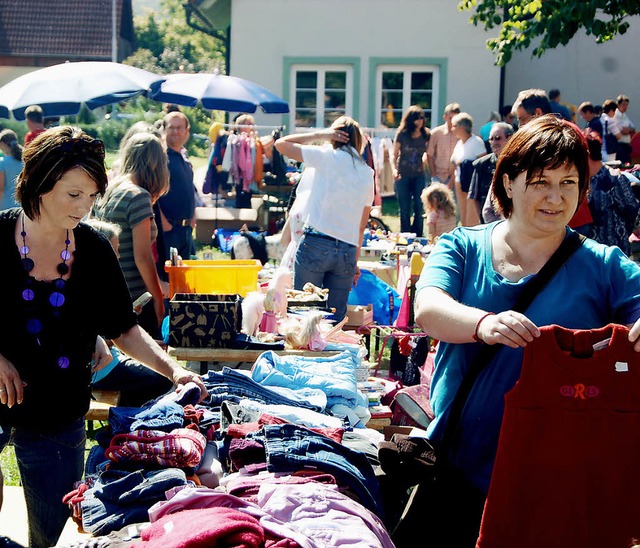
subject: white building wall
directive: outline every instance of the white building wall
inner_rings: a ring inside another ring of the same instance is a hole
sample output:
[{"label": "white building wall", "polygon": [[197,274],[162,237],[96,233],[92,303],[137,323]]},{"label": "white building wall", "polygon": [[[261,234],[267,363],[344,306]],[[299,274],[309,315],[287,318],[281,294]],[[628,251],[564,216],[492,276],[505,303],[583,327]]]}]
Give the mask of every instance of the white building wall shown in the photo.
[{"label": "white building wall", "polygon": [[[499,108],[499,69],[494,66],[494,58],[485,48],[486,33],[468,23],[469,12],[459,12],[454,0],[232,0],[232,6],[230,74],[252,80],[283,96],[287,93],[283,88],[283,58],[288,57],[356,57],[360,59],[359,120],[363,125],[373,125],[375,120],[370,119],[370,100],[374,95],[370,89],[369,57],[448,58],[446,92],[439,102],[433,125],[441,123],[442,110],[445,104],[456,101],[475,118],[477,128],[486,122],[490,111]],[[257,114],[258,123],[280,123],[281,116]]]},{"label": "white building wall", "polygon": [[547,52],[540,58],[531,58],[530,52],[516,53],[505,69],[505,102],[512,103],[520,90],[535,87],[547,90],[558,87],[562,94],[562,100],[577,105],[584,101],[600,104],[607,99],[616,99],[617,95],[624,94],[630,97],[628,113],[631,119],[640,127],[640,64],[637,59],[640,54],[640,16],[628,19],[631,25],[626,34],[617,37],[612,41],[602,44],[597,44],[593,36],[587,36],[585,32],[578,33],[568,44]]}]

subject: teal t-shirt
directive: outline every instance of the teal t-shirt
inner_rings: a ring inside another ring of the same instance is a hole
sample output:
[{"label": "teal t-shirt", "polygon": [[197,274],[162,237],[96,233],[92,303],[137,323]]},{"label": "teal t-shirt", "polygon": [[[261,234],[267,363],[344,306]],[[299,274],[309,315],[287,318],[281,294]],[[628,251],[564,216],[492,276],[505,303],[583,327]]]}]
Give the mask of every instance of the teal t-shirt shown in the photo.
[{"label": "teal t-shirt", "polygon": [[[630,260],[616,247],[608,247],[588,239],[566,262],[551,281],[537,296],[525,315],[539,327],[555,324],[572,329],[590,329],[602,327],[610,323],[629,324],[640,318],[640,267]],[[531,275],[512,283],[493,270],[490,235],[498,222],[470,228],[459,228],[441,237],[425,263],[417,288],[417,299],[423,287],[434,287],[444,290],[456,300],[466,305],[497,313],[512,308]],[[458,450],[452,462],[472,483],[487,492],[496,452],[504,407],[504,396],[516,383],[520,374],[523,350],[503,346],[477,380],[467,402],[462,420]],[[437,443],[442,435],[444,421],[466,370],[481,347],[480,343],[457,344],[440,342],[435,360],[435,370],[431,388],[431,401],[436,417],[429,427],[429,435]]]}]

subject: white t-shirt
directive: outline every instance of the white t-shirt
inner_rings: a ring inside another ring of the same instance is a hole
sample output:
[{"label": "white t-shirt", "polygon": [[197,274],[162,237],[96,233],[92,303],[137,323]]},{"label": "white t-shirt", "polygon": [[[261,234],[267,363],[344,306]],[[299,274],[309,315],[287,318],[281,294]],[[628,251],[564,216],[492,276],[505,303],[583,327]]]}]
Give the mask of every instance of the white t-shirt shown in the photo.
[{"label": "white t-shirt", "polygon": [[[629,117],[626,113],[627,112],[623,113],[619,110],[617,108],[615,113],[614,118],[618,125],[618,128],[621,129],[626,127],[628,128],[635,129],[635,126]],[[627,134],[622,136],[619,141],[625,143],[630,143],[631,139],[631,135]]]},{"label": "white t-shirt", "polygon": [[372,205],[374,194],[374,172],[364,161],[341,149],[334,150],[331,145],[318,146],[306,145],[301,147],[303,160],[306,168],[316,168],[307,205],[306,225],[335,238],[357,246],[361,244],[360,223],[364,207]]},{"label": "white t-shirt", "polygon": [[460,164],[465,160],[472,160],[486,154],[486,148],[483,140],[478,136],[473,133],[465,143],[461,139],[457,142],[451,157],[451,162],[456,166],[455,177],[456,182],[460,182]]}]

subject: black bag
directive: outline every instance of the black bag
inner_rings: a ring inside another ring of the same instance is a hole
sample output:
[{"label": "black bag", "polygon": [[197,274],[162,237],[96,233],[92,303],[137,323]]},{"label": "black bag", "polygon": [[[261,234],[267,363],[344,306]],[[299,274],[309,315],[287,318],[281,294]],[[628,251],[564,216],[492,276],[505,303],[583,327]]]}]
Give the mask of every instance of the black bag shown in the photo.
[{"label": "black bag", "polygon": [[[479,525],[486,495],[473,486],[447,463],[447,457],[454,452],[457,444],[460,422],[467,399],[478,377],[499,350],[499,345],[483,345],[478,355],[469,368],[454,398],[439,446],[435,449],[429,440],[418,441],[414,438],[403,439],[397,438],[380,445],[380,460],[383,471],[394,468],[400,473],[390,472],[390,480],[397,492],[399,505],[405,504],[401,516],[396,512],[391,519],[398,517],[398,522],[390,524],[393,540],[397,548],[415,546],[416,530],[429,531],[428,524],[433,524],[433,530],[429,534],[429,546],[434,548],[443,547],[450,548],[472,546],[478,531],[471,527],[464,528],[465,523]],[[560,246],[535,277],[530,280],[512,309],[523,313],[564,263],[582,244],[585,238],[574,231]],[[443,523],[455,525],[450,531],[444,531]],[[461,519],[459,525],[455,527],[457,514]],[[402,494],[409,495],[401,499]],[[453,515],[448,513],[455,509]]]},{"label": "black bag", "polygon": [[610,133],[608,130],[608,121],[605,121],[605,137],[604,135],[605,142],[605,146],[607,154],[615,154],[618,150],[618,141],[614,134]]}]

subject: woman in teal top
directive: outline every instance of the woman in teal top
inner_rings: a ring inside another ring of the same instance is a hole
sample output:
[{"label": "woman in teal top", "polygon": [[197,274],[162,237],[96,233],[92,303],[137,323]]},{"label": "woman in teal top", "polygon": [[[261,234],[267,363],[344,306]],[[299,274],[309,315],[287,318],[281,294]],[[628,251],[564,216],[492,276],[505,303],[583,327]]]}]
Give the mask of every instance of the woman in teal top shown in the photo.
[{"label": "woman in teal top", "polygon": [[0,149],[4,155],[0,160],[0,210],[16,207],[19,205],[14,196],[17,178],[23,167],[22,156],[22,146],[19,144],[17,134],[11,130],[7,129],[0,132]]},{"label": "woman in teal top", "polygon": [[431,387],[431,402],[436,417],[429,427],[429,437],[436,445],[440,442],[452,403],[466,371],[484,344],[501,346],[477,379],[467,400],[460,422],[455,450],[442,456],[454,471],[445,501],[433,500],[439,511],[455,516],[456,530],[444,529],[447,519],[429,528],[429,538],[447,538],[446,546],[475,547],[485,498],[490,483],[504,408],[504,397],[519,379],[524,346],[540,335],[539,326],[555,324],[572,329],[592,329],[615,323],[631,326],[630,337],[640,352],[640,268],[615,247],[610,247],[588,240],[569,258],[523,314],[511,310],[529,280],[536,275],[572,230],[566,226],[589,187],[586,140],[575,125],[549,115],[535,119],[519,130],[501,153],[492,182],[496,205],[506,220],[471,228],[459,228],[441,237],[427,260],[418,285],[416,300],[416,320],[426,333],[440,340]]}]

